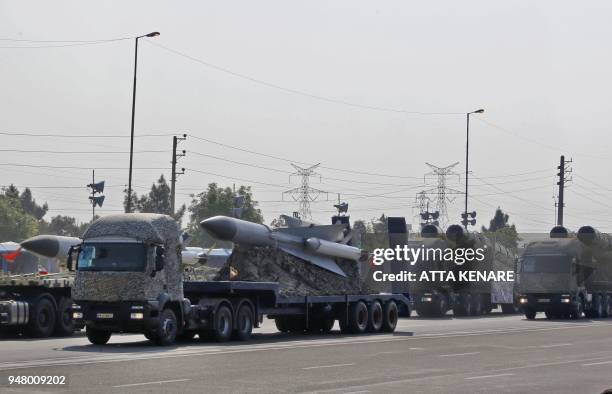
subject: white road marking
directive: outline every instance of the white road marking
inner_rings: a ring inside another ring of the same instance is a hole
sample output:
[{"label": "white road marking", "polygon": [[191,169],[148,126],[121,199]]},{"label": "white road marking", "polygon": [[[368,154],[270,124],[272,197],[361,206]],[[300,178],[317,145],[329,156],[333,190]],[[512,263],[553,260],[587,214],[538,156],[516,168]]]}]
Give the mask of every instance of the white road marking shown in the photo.
[{"label": "white road marking", "polygon": [[354,363],[348,363],[344,364],[323,365],[307,367],[301,368],[304,370],[308,370],[326,368],[330,368],[339,367],[352,366],[356,364]]},{"label": "white road marking", "polygon": [[574,344],[568,343],[559,343],[559,344],[541,345],[537,347],[542,348],[553,348],[558,347],[571,346]]},{"label": "white road marking", "polygon": [[450,357],[463,356],[480,354],[480,352],[468,352],[466,353],[446,354],[440,355],[438,356],[441,357]]},{"label": "white road marking", "polygon": [[591,363],[582,364],[582,366],[592,366],[601,365],[612,364],[612,359],[611,361],[607,361]]},{"label": "white road marking", "polygon": [[363,390],[359,391],[354,391],[342,393],[343,394],[358,394],[369,393],[372,391],[366,390]]},{"label": "white road marking", "polygon": [[172,383],[189,381],[192,379],[174,379],[176,380],[171,380],[157,381],[151,382],[137,383],[112,386],[114,388],[119,388],[132,387],[150,385],[156,385],[168,383]]},{"label": "white road marking", "polygon": [[482,379],[507,376],[512,376],[515,374],[511,373],[503,373],[505,374],[486,375],[470,377],[463,378],[466,380],[471,380]]}]

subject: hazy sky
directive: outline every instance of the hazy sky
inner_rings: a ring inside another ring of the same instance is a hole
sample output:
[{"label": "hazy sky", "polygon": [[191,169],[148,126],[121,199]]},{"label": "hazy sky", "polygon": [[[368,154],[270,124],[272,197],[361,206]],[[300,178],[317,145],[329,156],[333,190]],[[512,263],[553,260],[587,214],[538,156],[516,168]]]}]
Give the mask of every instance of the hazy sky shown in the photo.
[{"label": "hazy sky", "polygon": [[[353,219],[390,215],[413,217],[416,192],[433,187],[425,161],[442,167],[458,161],[457,172],[463,173],[465,162],[465,113],[483,107],[486,112],[471,119],[470,168],[473,172],[470,207],[478,212],[479,225],[487,223],[497,205],[508,211],[520,231],[546,231],[554,224],[553,187],[560,154],[573,158],[573,181],[566,193],[566,225],[574,229],[585,224],[612,231],[611,135],[612,3],[605,1],[438,1],[222,1],[115,1],[0,1],[0,132],[94,135],[100,138],[66,138],[1,135],[0,185],[63,187],[58,189],[32,188],[36,199],[50,203],[50,215],[65,214],[88,220],[90,212],[85,185],[91,181],[91,168],[110,185],[102,214],[121,209],[123,185],[127,184],[129,138],[105,138],[110,135],[129,136],[134,46],[133,39],[94,44],[11,41],[5,39],[71,41],[122,38],[159,31],[162,36],[140,41],[136,119],[136,134],[169,134],[162,137],[138,137],[135,143],[134,184],[139,194],[146,191],[162,172],[169,179],[172,133],[186,133],[222,143],[306,163],[322,163],[321,182],[314,178],[312,186],[329,192],[333,201],[339,191],[349,203]],[[178,165],[191,169],[178,180],[178,202],[190,202],[189,194],[203,189],[209,183],[251,185],[268,222],[280,213],[295,210],[298,204],[281,201],[282,191],[299,185],[285,173],[293,170],[289,163],[190,138],[180,146],[188,152]],[[322,97],[389,110],[374,110],[335,103],[272,88],[205,65],[212,65],[279,86]],[[321,222],[329,220],[332,201],[312,203],[313,217]],[[448,203],[450,220],[456,223],[463,208],[463,195]],[[5,164],[78,167],[69,169],[10,166]],[[449,186],[462,190],[462,178],[449,177]],[[390,175],[385,177],[337,171],[330,168]],[[76,153],[17,152],[13,150],[71,151]],[[249,165],[228,162],[196,153],[211,155]],[[184,57],[154,44],[188,55]],[[192,169],[228,177],[196,173]]]}]

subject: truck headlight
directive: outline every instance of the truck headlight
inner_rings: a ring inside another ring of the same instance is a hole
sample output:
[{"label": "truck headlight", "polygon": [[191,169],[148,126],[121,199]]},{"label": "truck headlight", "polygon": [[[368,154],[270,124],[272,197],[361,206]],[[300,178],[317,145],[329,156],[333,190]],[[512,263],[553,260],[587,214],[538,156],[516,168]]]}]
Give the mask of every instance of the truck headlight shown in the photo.
[{"label": "truck headlight", "polygon": [[422,297],[421,300],[423,302],[432,302],[432,297]]},{"label": "truck headlight", "polygon": [[135,312],[137,313],[130,313],[130,319],[139,320],[140,320],[144,318],[144,314],[140,312]]},{"label": "truck headlight", "polygon": [[82,319],[83,317],[83,313],[81,312],[73,312],[72,316],[74,320]]},{"label": "truck headlight", "polygon": [[571,299],[569,298],[563,298],[559,301],[561,301],[561,303],[571,303]]},{"label": "truck headlight", "polygon": [[520,304],[524,304],[528,303],[528,298],[524,297],[520,297],[522,298],[519,298],[519,302]]}]

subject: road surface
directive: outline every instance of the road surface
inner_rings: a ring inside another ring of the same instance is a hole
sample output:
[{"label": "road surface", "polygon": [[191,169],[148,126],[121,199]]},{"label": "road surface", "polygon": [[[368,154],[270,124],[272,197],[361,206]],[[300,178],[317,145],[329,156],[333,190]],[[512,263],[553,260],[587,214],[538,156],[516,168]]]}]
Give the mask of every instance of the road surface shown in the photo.
[{"label": "road surface", "polygon": [[[115,335],[107,346],[90,346],[82,333],[70,338],[35,340],[12,338],[0,340],[0,392],[29,392],[120,393],[124,392],[195,393],[269,393],[273,392],[351,394],[378,393],[534,393],[600,393],[612,387],[612,319],[571,321],[549,321],[540,316],[534,321],[527,321],[521,316],[493,315],[480,318],[402,319],[395,334],[344,336],[337,331],[325,336],[286,334],[277,333],[272,322],[267,320],[249,343],[202,343],[197,340],[168,348],[153,347],[141,335]],[[7,384],[8,376],[53,375],[68,377],[65,386],[20,387]]]}]

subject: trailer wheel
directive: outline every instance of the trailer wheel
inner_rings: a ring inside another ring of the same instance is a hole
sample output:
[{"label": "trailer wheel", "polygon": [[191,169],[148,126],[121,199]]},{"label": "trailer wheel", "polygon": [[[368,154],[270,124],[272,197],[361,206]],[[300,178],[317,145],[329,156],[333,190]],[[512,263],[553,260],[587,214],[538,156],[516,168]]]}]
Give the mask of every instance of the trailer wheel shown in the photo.
[{"label": "trailer wheel", "polygon": [[230,338],[233,330],[233,326],[232,315],[231,311],[226,305],[221,305],[215,314],[214,321],[214,327],[212,331],[212,338],[217,341],[220,342],[228,341]]},{"label": "trailer wheel", "polygon": [[395,301],[391,300],[384,305],[383,310],[383,323],[381,328],[383,332],[394,332],[396,328],[398,321],[398,309],[397,305]]},{"label": "trailer wheel", "polygon": [[88,339],[92,344],[97,345],[104,345],[108,342],[111,337],[112,333],[109,331],[101,330],[93,328],[94,327],[87,326],[86,330],[86,334]]},{"label": "trailer wheel", "polygon": [[244,341],[248,340],[251,336],[253,327],[253,314],[251,309],[248,304],[244,304],[240,306],[240,307],[236,316],[236,321],[234,327],[233,337],[238,340]]},{"label": "trailer wheel", "polygon": [[71,313],[72,303],[70,298],[62,297],[58,304],[56,320],[54,332],[55,336],[70,336],[73,334],[74,330]]},{"label": "trailer wheel", "polygon": [[177,318],[173,310],[168,308],[166,308],[160,313],[159,318],[159,323],[155,337],[155,344],[162,346],[169,346],[175,343],[178,330]]},{"label": "trailer wheel", "polygon": [[605,317],[612,317],[612,299],[609,295],[605,297]]},{"label": "trailer wheel", "polygon": [[536,316],[536,312],[534,309],[530,308],[526,308],[525,311],[525,317],[529,320],[534,320]]},{"label": "trailer wheel", "polygon": [[381,303],[378,301],[373,301],[368,309],[368,315],[367,332],[379,332],[382,327],[384,318],[383,315],[383,311]]},{"label": "trailer wheel", "polygon": [[349,328],[350,332],[357,334],[364,333],[368,326],[368,309],[366,305],[363,301],[359,301],[351,305],[350,309],[349,318]]},{"label": "trailer wheel", "polygon": [[29,335],[39,338],[45,338],[51,335],[55,327],[57,313],[54,305],[48,298],[42,297],[36,301],[31,311],[30,320],[27,329]]}]

